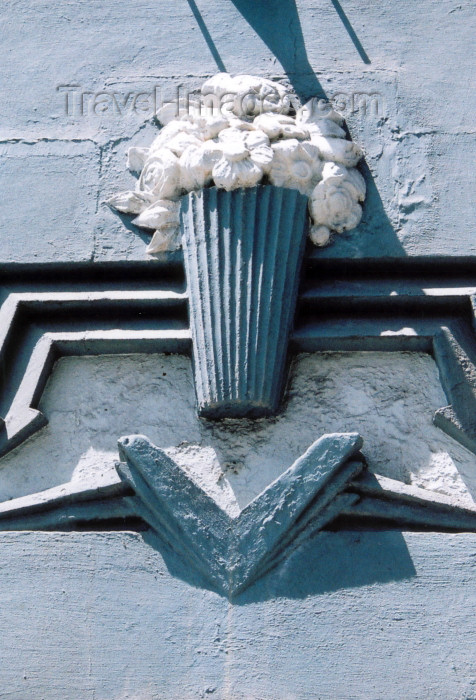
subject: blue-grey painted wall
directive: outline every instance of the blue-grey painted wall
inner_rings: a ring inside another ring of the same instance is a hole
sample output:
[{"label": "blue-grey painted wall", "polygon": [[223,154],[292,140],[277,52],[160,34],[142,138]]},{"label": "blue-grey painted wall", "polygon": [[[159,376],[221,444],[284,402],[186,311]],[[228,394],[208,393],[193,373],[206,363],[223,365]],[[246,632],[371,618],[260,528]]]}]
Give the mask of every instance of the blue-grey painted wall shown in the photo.
[{"label": "blue-grey painted wall", "polygon": [[[464,0],[373,2],[361,0],[284,0],[278,2],[242,0],[118,1],[50,3],[40,0],[23,3],[5,0],[2,7],[2,90],[0,140],[2,197],[0,204],[0,257],[2,261],[57,261],[143,259],[145,236],[124,223],[102,203],[106,197],[133,182],[125,167],[125,152],[130,145],[150,144],[156,126],[144,122],[145,97],[135,112],[127,107],[122,117],[105,97],[105,110],[79,116],[78,104],[65,115],[65,91],[56,87],[76,83],[83,92],[116,91],[118,102],[132,92],[161,87],[163,96],[173,96],[178,85],[185,91],[194,88],[220,68],[274,77],[287,77],[303,98],[321,91],[332,97],[339,93],[352,138],[364,147],[367,164],[362,166],[369,188],[364,219],[357,232],[348,233],[320,255],[341,257],[445,255],[464,256],[476,254],[472,201],[475,186],[474,89],[475,59],[471,47],[474,35],[473,6]],[[381,113],[350,108],[350,95],[376,93]]]},{"label": "blue-grey painted wall", "polygon": [[[166,98],[195,87],[219,69],[287,79],[304,98],[320,92],[346,100],[343,109],[352,138],[364,147],[368,192],[362,224],[317,254],[324,258],[475,256],[474,212],[475,170],[474,9],[466,0],[381,1],[347,0],[219,0],[108,0],[4,1],[1,10],[0,195],[0,263],[95,262],[144,259],[146,236],[103,205],[103,199],[134,182],[124,165],[127,147],[150,144],[157,126],[129,108],[79,115],[78,103],[65,114],[65,95],[57,86],[77,84],[83,92],[113,91],[124,101],[129,92],[151,91],[158,85]],[[476,538],[471,534],[417,533],[324,533],[295,552],[289,560],[234,604],[196,584],[171,557],[164,559],[149,534],[97,533],[13,533],[0,536],[0,700],[184,700],[209,697],[226,700],[470,699],[476,697]],[[380,112],[349,108],[350,95],[376,95]]]},{"label": "blue-grey painted wall", "polygon": [[149,537],[127,533],[3,533],[0,550],[1,698],[19,700],[190,700],[208,697],[219,700],[469,700],[476,695],[476,642],[475,535],[379,533],[325,533],[296,552],[280,570],[243,594],[236,604],[171,575]]}]

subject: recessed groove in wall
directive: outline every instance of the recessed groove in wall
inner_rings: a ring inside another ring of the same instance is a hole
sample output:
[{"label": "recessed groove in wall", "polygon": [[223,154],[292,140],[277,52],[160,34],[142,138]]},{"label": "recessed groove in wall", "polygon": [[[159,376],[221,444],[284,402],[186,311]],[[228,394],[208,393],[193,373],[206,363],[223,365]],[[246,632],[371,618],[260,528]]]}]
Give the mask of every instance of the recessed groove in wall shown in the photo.
[{"label": "recessed groove in wall", "polygon": [[[181,251],[173,254],[164,255],[162,260],[129,261],[92,263],[88,261],[81,262],[35,263],[0,263],[0,289],[7,286],[11,291],[41,286],[79,286],[85,289],[89,286],[109,288],[126,288],[133,284],[135,288],[169,288],[186,285]],[[328,259],[319,257],[319,251],[311,251],[305,256],[302,275],[304,286],[309,278],[318,281],[361,281],[368,283],[374,280],[401,280],[424,283],[431,280],[435,286],[442,286],[448,280],[476,286],[476,259],[468,257],[424,257],[389,259]]]}]

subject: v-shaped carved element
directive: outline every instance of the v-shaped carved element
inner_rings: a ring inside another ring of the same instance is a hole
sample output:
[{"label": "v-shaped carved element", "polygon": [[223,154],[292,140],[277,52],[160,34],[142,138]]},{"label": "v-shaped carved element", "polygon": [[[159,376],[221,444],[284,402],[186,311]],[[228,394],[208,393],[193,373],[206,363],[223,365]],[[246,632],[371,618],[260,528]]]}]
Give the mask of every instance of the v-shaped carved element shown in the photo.
[{"label": "v-shaped carved element", "polygon": [[340,512],[360,499],[355,493],[341,493],[364,468],[363,457],[358,453],[363,441],[357,433],[325,435],[318,440],[286,471],[235,517],[231,517],[209,496],[168,456],[143,436],[124,437],[119,441],[120,451],[125,462],[117,464],[118,474],[133,488],[141,503],[141,516],[188,564],[200,572],[218,591],[231,597],[240,592],[276,565],[298,545],[305,530],[307,535],[322,528]]},{"label": "v-shaped carved element", "polygon": [[142,518],[183,559],[185,566],[201,573],[213,589],[231,598],[274,567],[304,540],[323,528],[420,529],[444,532],[476,532],[476,505],[456,505],[452,498],[368,472],[359,451],[361,440],[357,434],[335,434],[324,436],[236,517],[230,517],[162,451],[140,436],[120,439],[119,444],[125,462],[115,465],[122,479],[107,479],[101,485],[94,479],[67,483],[42,492],[0,503],[0,531],[43,530],[73,530],[77,527],[105,527],[112,522],[128,527],[129,519]]}]

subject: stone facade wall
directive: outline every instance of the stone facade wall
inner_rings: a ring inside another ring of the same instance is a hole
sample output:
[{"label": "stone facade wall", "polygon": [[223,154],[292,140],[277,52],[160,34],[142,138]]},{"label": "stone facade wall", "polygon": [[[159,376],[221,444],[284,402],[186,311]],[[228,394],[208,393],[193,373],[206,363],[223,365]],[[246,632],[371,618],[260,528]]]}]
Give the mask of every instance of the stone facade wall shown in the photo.
[{"label": "stone facade wall", "polygon": [[[5,235],[0,254],[3,261],[16,262],[133,260],[143,258],[143,240],[101,203],[111,194],[130,185],[131,179],[123,167],[128,146],[149,144],[156,127],[144,120],[146,97],[135,110],[126,95],[160,88],[164,97],[174,97],[179,84],[183,92],[199,87],[205,78],[224,68],[229,72],[288,78],[300,95],[312,96],[318,91],[338,100],[353,138],[366,152],[369,195],[360,234],[345,236],[323,254],[343,257],[439,255],[475,255],[475,246],[471,223],[471,193],[474,189],[474,96],[469,88],[474,70],[470,49],[473,34],[471,3],[446,0],[416,5],[412,2],[375,4],[357,0],[345,4],[284,0],[276,11],[263,2],[258,9],[249,1],[210,2],[172,4],[160,1],[153,11],[148,2],[134,2],[133,6],[113,2],[66,4],[55,14],[48,3],[38,1],[21,8],[14,2],[5,2],[4,85],[1,133],[5,183],[1,213]],[[84,96],[82,111],[80,93],[117,92],[117,101],[127,102],[122,112],[103,96],[103,107],[94,107],[94,97]],[[79,85],[65,115],[65,85]]]},{"label": "stone facade wall", "polygon": [[[437,326],[468,311],[476,283],[472,204],[475,181],[473,10],[471,2],[325,0],[230,0],[57,2],[3,3],[0,236],[0,303],[12,292],[132,290],[168,287],[168,264],[181,268],[180,252],[144,263],[146,235],[104,204],[106,197],[134,183],[124,164],[128,147],[149,145],[158,129],[149,113],[155,93],[167,99],[196,88],[219,69],[285,80],[302,99],[326,94],[344,114],[351,138],[365,150],[360,168],[368,186],[363,218],[357,230],[338,236],[331,246],[308,253],[305,268],[324,305],[339,296],[351,339],[346,346],[294,355],[282,411],[273,418],[212,423],[197,418],[190,356],[173,353],[64,356],[55,364],[38,406],[49,424],[0,460],[0,504],[69,482],[103,485],[116,481],[117,438],[139,432],[163,449],[233,517],[324,433],[359,431],[370,471],[450,497],[453,506],[475,507],[476,489],[475,454],[433,424],[434,412],[449,403],[425,333],[425,312]],[[0,700],[184,700],[211,697],[220,700],[392,700],[397,698],[470,700],[476,696],[476,534],[392,529],[326,531],[306,542],[234,603],[197,582],[179,559],[142,526],[126,532],[117,521],[113,530],[99,523],[81,532],[0,532]],[[377,343],[350,348],[369,269],[373,273],[370,293],[381,295],[381,334],[406,337],[393,353]],[[33,342],[48,318],[25,314],[25,327],[18,331],[18,348]],[[419,331],[390,316],[401,294]],[[18,378],[3,371],[0,376],[6,396]],[[78,322],[64,313],[63,326]]]},{"label": "stone facade wall", "polygon": [[1,489],[2,500],[41,491],[71,480],[113,478],[118,436],[130,433],[145,434],[191,472],[199,482],[225,506],[233,510],[233,503],[243,507],[298,458],[320,434],[336,432],[357,431],[365,438],[363,451],[372,471],[452,496],[459,503],[471,503],[476,492],[476,479],[473,455],[433,425],[431,416],[445,401],[434,360],[426,354],[404,353],[304,353],[297,357],[292,368],[286,403],[280,415],[269,419],[210,422],[197,419],[190,359],[180,355],[124,356],[64,358],[59,361],[39,406],[49,418],[49,425],[22,447],[3,458]]}]

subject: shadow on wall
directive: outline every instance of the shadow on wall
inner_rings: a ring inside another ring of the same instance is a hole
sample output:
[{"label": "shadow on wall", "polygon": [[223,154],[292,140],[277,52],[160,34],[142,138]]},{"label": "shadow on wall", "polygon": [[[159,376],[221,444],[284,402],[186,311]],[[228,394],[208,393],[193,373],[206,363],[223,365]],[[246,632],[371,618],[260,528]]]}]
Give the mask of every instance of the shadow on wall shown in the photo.
[{"label": "shadow on wall", "polygon": [[387,215],[373,175],[364,157],[357,167],[362,174],[366,182],[367,191],[365,200],[363,204],[363,213],[361,222],[357,228],[345,233],[335,236],[330,246],[321,250],[317,249],[316,257],[337,258],[399,258],[406,257],[407,254],[395,231],[394,227]]},{"label": "shadow on wall", "polygon": [[278,3],[273,3],[271,8],[270,3],[253,0],[231,0],[236,8],[258,35],[273,54],[279,61],[301,101],[305,101],[314,96],[325,97],[323,89],[308,59],[301,25],[295,1],[291,0],[282,0]]},{"label": "shadow on wall", "polygon": [[[321,532],[301,545],[282,563],[233,599],[234,605],[246,605],[278,598],[298,599],[348,589],[410,579],[417,574],[402,533],[398,531],[366,532],[341,531],[337,532]],[[200,574],[190,567],[164,542],[151,530],[141,534],[146,543],[160,553],[171,575],[195,587],[214,590]]]},{"label": "shadow on wall", "polygon": [[331,0],[332,3],[336,11],[351,39],[363,62],[368,65],[372,63],[361,43],[352,26],[339,1],[340,0]]},{"label": "shadow on wall", "polygon": [[[327,98],[326,94],[308,58],[298,11],[295,0],[283,0],[275,4],[253,0],[232,0],[233,4],[247,22],[281,64],[294,90],[303,103],[312,97]],[[332,246],[316,253],[325,257],[349,258],[382,257],[405,257],[406,253],[386,213],[375,182],[367,163],[363,160],[359,167],[367,183],[367,196],[365,201],[362,221],[358,228],[346,234],[336,236]],[[225,64],[207,28],[203,18],[194,0],[188,0],[189,5],[219,70],[226,70]],[[369,64],[370,60],[338,0],[331,0],[338,16],[342,22],[363,62]]]},{"label": "shadow on wall", "polygon": [[341,532],[322,532],[311,538],[301,546],[281,565],[241,594],[234,602],[241,605],[281,597],[301,599],[311,595],[317,595],[347,589],[409,579],[417,575],[403,535],[400,531],[360,532],[343,531]]}]

